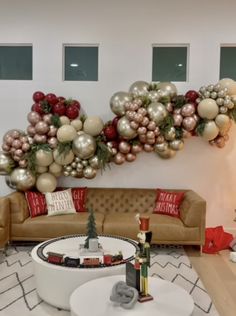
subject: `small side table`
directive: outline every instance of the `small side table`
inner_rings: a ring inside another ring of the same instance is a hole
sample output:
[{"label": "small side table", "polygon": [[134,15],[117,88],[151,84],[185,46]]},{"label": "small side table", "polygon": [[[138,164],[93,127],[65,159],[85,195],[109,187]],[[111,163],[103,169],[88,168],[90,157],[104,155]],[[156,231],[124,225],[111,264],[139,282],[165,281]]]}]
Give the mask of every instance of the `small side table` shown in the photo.
[{"label": "small side table", "polygon": [[143,303],[136,303],[133,309],[127,310],[116,304],[110,301],[110,297],[113,285],[119,281],[125,281],[125,275],[117,275],[115,276],[111,276],[95,279],[80,286],[72,293],[70,300],[71,316],[89,316],[93,315],[102,316],[141,316],[145,315],[152,316],[189,316],[192,314],[194,307],[194,303],[192,297],[183,289],[179,286],[168,281],[153,277],[149,277],[149,293],[153,296],[154,300]]},{"label": "small side table", "polygon": [[9,242],[10,224],[10,214],[9,199],[6,197],[1,197],[0,200],[0,249],[5,249],[6,244]]}]

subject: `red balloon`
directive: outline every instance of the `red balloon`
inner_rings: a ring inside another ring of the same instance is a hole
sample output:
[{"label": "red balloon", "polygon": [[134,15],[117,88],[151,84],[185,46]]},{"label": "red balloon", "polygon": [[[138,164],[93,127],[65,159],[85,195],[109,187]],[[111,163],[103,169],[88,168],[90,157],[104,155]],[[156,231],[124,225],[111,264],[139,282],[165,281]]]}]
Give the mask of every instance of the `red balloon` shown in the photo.
[{"label": "red balloon", "polygon": [[55,94],[51,93],[50,93],[45,96],[45,100],[51,105],[53,106],[54,105],[58,102],[58,99]]},{"label": "red balloon", "polygon": [[113,118],[115,119],[112,120],[112,124],[117,130],[117,125],[120,118],[120,117],[117,116]]},{"label": "red balloon", "polygon": [[39,103],[34,103],[31,108],[31,112],[32,111],[36,112],[40,114],[44,114],[44,111],[41,104]]},{"label": "red balloon", "polygon": [[75,100],[71,100],[73,101],[70,103],[70,106],[75,106],[79,109],[77,110],[80,110],[81,106],[79,102],[80,101]]},{"label": "red balloon", "polygon": [[69,105],[66,109],[66,115],[68,118],[72,120],[78,117],[79,113],[79,110],[77,106],[75,105]]},{"label": "red balloon", "polygon": [[45,94],[44,93],[40,91],[36,91],[35,93],[34,91],[33,97],[32,97],[35,102],[37,103],[41,101],[45,98]]},{"label": "red balloon", "polygon": [[52,109],[53,114],[58,114],[60,116],[64,115],[66,111],[66,107],[65,106],[64,101],[60,101],[54,105]]},{"label": "red balloon", "polygon": [[186,98],[188,102],[195,102],[196,100],[199,96],[198,92],[194,90],[190,90],[186,92],[185,97]]},{"label": "red balloon", "polygon": [[118,136],[117,131],[114,125],[107,125],[103,130],[105,136],[108,141],[115,140],[117,137]]}]

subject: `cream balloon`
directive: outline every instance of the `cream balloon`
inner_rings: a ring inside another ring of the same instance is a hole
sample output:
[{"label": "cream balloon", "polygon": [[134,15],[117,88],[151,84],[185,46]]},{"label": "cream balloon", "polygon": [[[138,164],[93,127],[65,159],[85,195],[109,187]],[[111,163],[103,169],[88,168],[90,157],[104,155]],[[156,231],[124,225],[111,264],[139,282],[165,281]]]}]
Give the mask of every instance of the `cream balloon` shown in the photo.
[{"label": "cream balloon", "polygon": [[32,188],[35,184],[36,179],[32,172],[26,169],[22,168],[15,168],[9,176],[6,176],[5,181],[6,179],[6,184],[11,188],[15,190],[22,191],[26,191]]},{"label": "cream balloon", "polygon": [[219,129],[214,121],[210,121],[206,123],[203,131],[202,136],[205,140],[209,141],[215,139],[219,132]]},{"label": "cream balloon", "polygon": [[84,132],[92,136],[96,136],[100,134],[104,126],[104,124],[101,118],[97,116],[93,116],[86,118],[86,120],[84,121],[83,128]]},{"label": "cream balloon", "polygon": [[50,173],[43,173],[38,177],[36,182],[36,186],[38,190],[39,191],[43,193],[50,192],[56,191],[55,190],[57,186],[57,180],[55,176]]},{"label": "cream balloon", "polygon": [[66,116],[60,116],[59,120],[60,120],[61,125],[70,125],[70,119]]},{"label": "cream balloon", "polygon": [[216,118],[215,117],[215,122],[218,127],[220,131],[220,135],[223,136],[227,134],[230,128],[230,119],[227,115],[223,114],[218,114]]},{"label": "cream balloon", "polygon": [[71,125],[62,125],[57,131],[57,138],[59,142],[69,142],[73,140],[76,137],[77,133],[76,129]]},{"label": "cream balloon", "polygon": [[75,136],[77,137],[73,140],[72,149],[73,151],[76,156],[82,159],[88,159],[94,156],[96,149],[96,142],[93,136],[85,133],[83,134]]},{"label": "cream balloon", "polygon": [[236,94],[236,82],[232,79],[228,78],[225,78],[221,79],[218,83],[220,87],[221,90],[222,88],[222,90],[226,88],[227,90],[226,94],[231,95],[232,95]]},{"label": "cream balloon", "polygon": [[60,165],[55,162],[53,162],[49,167],[49,172],[57,176],[59,174],[62,172],[62,165]]},{"label": "cream balloon", "polygon": [[60,165],[65,165],[69,164],[73,161],[74,157],[74,154],[72,150],[70,150],[67,152],[65,152],[59,153],[58,149],[55,149],[53,152],[53,157],[56,163]]},{"label": "cream balloon", "polygon": [[146,96],[149,92],[149,83],[148,83],[144,81],[137,81],[135,82],[130,86],[129,91],[131,93],[136,97],[141,96]]},{"label": "cream balloon", "polygon": [[117,125],[117,130],[120,135],[121,136],[126,139],[129,140],[135,138],[137,135],[137,131],[131,127],[130,122],[126,116],[124,116],[120,118]]},{"label": "cream balloon", "polygon": [[79,119],[76,119],[72,120],[70,124],[77,130],[75,131],[80,131],[82,129],[83,125],[82,121]]},{"label": "cream balloon", "polygon": [[173,97],[177,95],[177,89],[175,85],[173,83],[169,82],[159,82],[157,85],[157,90],[160,90],[167,93],[168,96]]},{"label": "cream balloon", "polygon": [[167,117],[168,113],[168,112],[163,104],[158,102],[153,102],[148,105],[147,110],[150,120],[154,121],[155,122],[157,126],[161,124],[162,121]]},{"label": "cream balloon", "polygon": [[121,92],[117,92],[111,97],[110,102],[110,107],[113,113],[117,115],[118,116],[123,116],[125,113],[125,104],[128,102],[132,101],[132,96],[130,93],[119,91]]},{"label": "cream balloon", "polygon": [[47,172],[48,172],[48,167],[46,166],[39,166],[37,165],[35,169],[36,173],[40,173],[41,174]]},{"label": "cream balloon", "polygon": [[50,165],[53,161],[53,155],[51,150],[47,150],[39,149],[40,150],[36,151],[35,157],[36,161],[35,161],[38,166],[40,166],[45,167]]},{"label": "cream balloon", "polygon": [[219,111],[219,108],[215,100],[208,98],[204,99],[198,104],[198,105],[197,109],[198,113],[201,118],[205,118],[210,120],[215,118],[217,115]]}]

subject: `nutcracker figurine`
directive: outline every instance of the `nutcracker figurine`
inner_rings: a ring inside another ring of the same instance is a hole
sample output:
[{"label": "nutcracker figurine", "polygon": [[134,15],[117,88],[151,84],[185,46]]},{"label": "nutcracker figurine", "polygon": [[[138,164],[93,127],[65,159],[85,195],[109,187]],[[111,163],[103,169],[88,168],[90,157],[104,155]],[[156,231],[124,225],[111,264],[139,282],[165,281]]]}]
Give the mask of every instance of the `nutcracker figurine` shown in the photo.
[{"label": "nutcracker figurine", "polygon": [[149,217],[147,216],[136,216],[139,221],[139,229],[140,231],[137,236],[139,240],[139,250],[136,255],[136,266],[140,264],[140,292],[139,301],[142,302],[148,301],[153,299],[153,298],[148,292],[148,269],[150,266],[150,245],[152,237],[152,233],[149,229]]}]

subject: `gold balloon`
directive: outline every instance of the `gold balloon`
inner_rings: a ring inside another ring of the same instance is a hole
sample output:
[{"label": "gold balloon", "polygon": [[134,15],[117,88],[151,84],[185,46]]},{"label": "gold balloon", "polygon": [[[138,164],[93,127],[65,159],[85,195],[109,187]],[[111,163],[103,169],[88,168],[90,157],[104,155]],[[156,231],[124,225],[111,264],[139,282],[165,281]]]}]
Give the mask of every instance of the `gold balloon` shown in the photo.
[{"label": "gold balloon", "polygon": [[113,113],[117,115],[118,116],[123,116],[125,113],[125,104],[128,102],[132,101],[132,97],[130,93],[124,92],[120,91],[122,92],[118,92],[113,95],[110,100],[110,107]]},{"label": "gold balloon", "polygon": [[29,170],[21,168],[17,168],[13,170],[13,171],[10,175],[6,177],[6,184],[11,188],[15,190],[22,191],[26,191],[30,189],[35,185],[36,179],[35,177]]},{"label": "gold balloon", "polygon": [[214,121],[208,121],[205,125],[202,136],[205,140],[209,141],[215,139],[219,132],[219,129]]},{"label": "gold balloon", "polygon": [[92,168],[96,169],[100,169],[101,165],[101,164],[99,160],[97,155],[93,156],[93,157],[89,159],[89,164]]},{"label": "gold balloon", "polygon": [[184,145],[184,144],[183,140],[177,139],[174,140],[170,142],[169,143],[169,147],[174,150],[179,150],[183,149]]},{"label": "gold balloon", "polygon": [[117,130],[120,135],[121,136],[127,140],[135,138],[137,135],[137,133],[135,129],[134,129],[130,126],[130,122],[126,116],[123,116],[123,117],[119,119],[117,126]]},{"label": "gold balloon", "polygon": [[157,153],[160,157],[164,159],[168,159],[174,157],[176,155],[176,151],[169,148],[166,150],[161,152],[157,152]]},{"label": "gold balloon", "polygon": [[9,153],[1,152],[0,153],[0,175],[6,175],[10,173],[14,167],[15,166],[15,162],[14,161]]},{"label": "gold balloon", "polygon": [[153,102],[149,104],[147,110],[150,120],[151,120],[155,122],[157,126],[160,125],[163,120],[167,117],[168,113],[168,112],[163,104],[158,102]]},{"label": "gold balloon", "polygon": [[148,83],[144,81],[137,81],[135,82],[130,86],[129,91],[131,93],[136,97],[141,96],[145,96],[149,93],[148,88],[149,90],[149,83]]},{"label": "gold balloon", "polygon": [[88,166],[83,169],[83,174],[85,178],[90,179],[94,178],[95,177],[97,172],[96,169],[95,169],[90,166]]},{"label": "gold balloon", "polygon": [[156,153],[165,152],[168,148],[168,144],[167,142],[163,142],[161,143],[155,144],[154,146],[154,150]]},{"label": "gold balloon", "polygon": [[169,82],[161,82],[157,84],[157,89],[167,93],[168,96],[173,97],[177,95],[177,89],[175,85],[173,83]]},{"label": "gold balloon", "polygon": [[56,175],[54,175],[50,173],[42,173],[37,179],[36,184],[36,188],[37,186],[38,191],[43,192],[53,192],[56,188],[57,184],[57,180],[55,176]]},{"label": "gold balloon", "polygon": [[166,131],[164,135],[165,139],[170,141],[174,140],[176,135],[176,131],[174,127],[169,127],[171,128],[167,131]]},{"label": "gold balloon", "polygon": [[88,159],[94,156],[96,149],[96,142],[94,138],[90,135],[84,133],[84,134],[79,135],[73,140],[72,149],[75,155],[82,159]]}]

